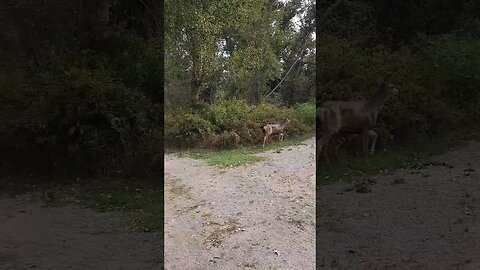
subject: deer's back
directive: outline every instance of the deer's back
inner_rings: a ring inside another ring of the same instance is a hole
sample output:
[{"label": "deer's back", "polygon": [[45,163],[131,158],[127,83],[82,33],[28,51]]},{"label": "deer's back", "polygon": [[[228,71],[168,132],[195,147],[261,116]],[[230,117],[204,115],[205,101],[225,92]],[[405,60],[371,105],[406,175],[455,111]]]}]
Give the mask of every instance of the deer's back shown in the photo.
[{"label": "deer's back", "polygon": [[365,101],[326,101],[320,105],[319,109],[323,119],[319,120],[322,121],[322,126],[324,130],[329,130],[332,132],[337,132],[341,129],[354,133],[360,132],[364,127],[370,125],[370,114]]},{"label": "deer's back", "polygon": [[285,127],[279,124],[268,124],[264,126],[264,130],[268,132],[268,133],[275,134],[280,132],[283,131],[284,128]]}]

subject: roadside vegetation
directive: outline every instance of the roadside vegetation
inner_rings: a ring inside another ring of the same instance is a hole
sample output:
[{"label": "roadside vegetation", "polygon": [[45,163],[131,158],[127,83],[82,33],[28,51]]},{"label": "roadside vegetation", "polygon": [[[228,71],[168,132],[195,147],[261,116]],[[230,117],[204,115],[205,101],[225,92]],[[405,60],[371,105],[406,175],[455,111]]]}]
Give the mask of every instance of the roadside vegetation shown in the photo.
[{"label": "roadside vegetation", "polygon": [[[459,5],[454,1],[428,1],[422,4],[412,1],[319,1],[317,14],[329,14],[328,20],[323,20],[317,26],[318,30],[316,58],[317,74],[317,105],[327,100],[346,100],[368,98],[376,91],[380,77],[387,76],[400,92],[388,100],[381,112],[375,129],[379,135],[376,153],[372,158],[370,167],[365,167],[362,158],[352,158],[337,164],[329,171],[320,163],[318,170],[318,184],[346,178],[346,174],[350,176],[377,173],[381,170],[398,168],[424,160],[432,153],[437,153],[447,150],[449,146],[469,137],[463,135],[478,132],[478,125],[480,94],[480,78],[476,72],[480,67],[480,27],[478,13],[479,6],[477,2],[466,1]],[[338,4],[332,10],[333,2]]]}]

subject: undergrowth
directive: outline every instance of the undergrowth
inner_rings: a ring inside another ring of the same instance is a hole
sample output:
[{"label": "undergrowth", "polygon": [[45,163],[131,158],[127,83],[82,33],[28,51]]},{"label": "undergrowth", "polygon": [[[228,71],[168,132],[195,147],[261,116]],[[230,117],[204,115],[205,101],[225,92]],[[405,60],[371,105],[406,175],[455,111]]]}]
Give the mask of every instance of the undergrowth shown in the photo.
[{"label": "undergrowth", "polygon": [[322,158],[317,164],[317,186],[340,181],[348,182],[357,180],[362,178],[366,178],[383,173],[389,173],[396,169],[405,168],[420,168],[424,165],[430,162],[432,158],[450,150],[455,147],[462,145],[469,139],[478,138],[478,134],[474,132],[458,131],[436,138],[424,138],[413,144],[402,146],[392,146],[391,148],[382,150],[378,149],[374,155],[369,157],[369,166],[366,166],[364,158],[362,157],[355,158],[351,157],[336,162],[332,162],[332,166],[329,168],[324,164]]},{"label": "undergrowth", "polygon": [[250,146],[258,144],[263,138],[263,125],[270,123],[276,123],[285,118],[289,118],[290,122],[286,127],[284,132],[286,137],[292,138],[303,135],[314,130],[315,126],[315,105],[311,103],[299,104],[291,108],[278,106],[271,104],[264,103],[256,105],[249,105],[243,100],[219,100],[210,105],[200,105],[194,108],[188,109],[181,109],[165,113],[165,138],[167,147],[225,149],[231,149],[238,148],[242,146]]}]

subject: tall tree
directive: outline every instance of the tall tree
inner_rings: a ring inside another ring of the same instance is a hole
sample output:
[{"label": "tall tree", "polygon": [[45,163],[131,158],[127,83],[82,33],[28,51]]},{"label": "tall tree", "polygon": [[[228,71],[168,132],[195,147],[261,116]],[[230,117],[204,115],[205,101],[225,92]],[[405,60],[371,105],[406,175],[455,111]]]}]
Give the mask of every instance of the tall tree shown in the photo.
[{"label": "tall tree", "polygon": [[266,89],[267,82],[272,79],[280,75],[281,68],[278,57],[278,48],[282,46],[284,37],[283,33],[280,27],[281,21],[280,11],[277,6],[271,5],[271,1],[265,0],[256,1],[254,0],[243,0],[233,19],[234,25],[238,32],[239,38],[239,48],[232,55],[231,64],[236,82],[240,87],[250,103],[254,104],[259,102]]},{"label": "tall tree", "polygon": [[166,35],[166,40],[167,60],[170,67],[175,68],[175,66],[180,65],[188,70],[190,82],[190,90],[189,97],[192,104],[198,103],[200,94],[206,83],[209,81],[219,68],[219,43],[221,32],[230,8],[229,1],[218,1],[210,0],[196,1],[192,0],[186,1],[182,1],[166,0],[165,5]]}]

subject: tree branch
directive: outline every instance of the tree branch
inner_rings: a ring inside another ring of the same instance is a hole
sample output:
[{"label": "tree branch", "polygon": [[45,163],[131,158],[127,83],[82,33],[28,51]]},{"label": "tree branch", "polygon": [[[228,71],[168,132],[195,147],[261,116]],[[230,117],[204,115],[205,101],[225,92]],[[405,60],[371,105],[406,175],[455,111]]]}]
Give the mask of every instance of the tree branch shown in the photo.
[{"label": "tree branch", "polygon": [[158,20],[158,19],[147,4],[146,4],[144,0],[139,0],[145,7],[154,20],[158,28],[158,30],[161,30],[162,29],[159,21]]}]

